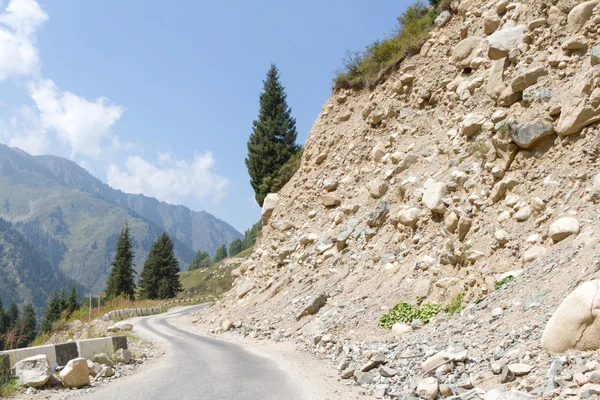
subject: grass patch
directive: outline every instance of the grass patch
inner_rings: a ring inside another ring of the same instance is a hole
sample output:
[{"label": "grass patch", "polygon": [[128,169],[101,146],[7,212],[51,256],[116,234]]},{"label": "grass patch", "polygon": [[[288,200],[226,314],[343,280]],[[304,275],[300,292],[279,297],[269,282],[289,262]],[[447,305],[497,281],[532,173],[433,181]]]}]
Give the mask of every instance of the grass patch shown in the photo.
[{"label": "grass patch", "polygon": [[418,53],[421,47],[426,40],[428,34],[434,27],[434,21],[438,13],[449,8],[449,0],[431,1],[431,8],[418,1],[407,9],[403,14],[397,17],[398,25],[393,34],[382,40],[378,40],[366,47],[364,51],[347,52],[341,69],[337,70],[334,79],[334,90],[354,88],[373,87],[395,67],[399,65],[405,58]]},{"label": "grass patch", "polygon": [[17,382],[16,378],[11,378],[9,381],[4,384],[0,385],[0,398],[8,398],[13,397],[17,395],[21,389],[21,386],[17,384]]},{"label": "grass patch", "polygon": [[380,317],[379,326],[385,329],[391,329],[394,324],[398,322],[402,322],[409,325],[416,320],[421,320],[427,325],[432,318],[442,312],[453,315],[462,311],[463,307],[464,294],[460,293],[451,299],[447,305],[443,305],[435,303],[423,303],[424,298],[420,296],[417,300],[418,305],[414,307],[411,303],[403,302],[398,304],[387,313]]},{"label": "grass patch", "polygon": [[[224,262],[220,262],[207,268],[184,272],[179,275],[183,290],[178,297],[183,298],[187,297],[188,290],[190,293],[190,297],[199,298],[207,298],[216,299],[221,295],[231,289],[233,281],[231,274],[232,270],[240,266],[238,263],[232,264],[228,264]],[[243,256],[244,251],[235,257]]]},{"label": "grass patch", "polygon": [[498,290],[502,288],[502,287],[515,280],[515,277],[511,275],[510,275],[499,281],[495,282],[494,286],[495,290]]}]

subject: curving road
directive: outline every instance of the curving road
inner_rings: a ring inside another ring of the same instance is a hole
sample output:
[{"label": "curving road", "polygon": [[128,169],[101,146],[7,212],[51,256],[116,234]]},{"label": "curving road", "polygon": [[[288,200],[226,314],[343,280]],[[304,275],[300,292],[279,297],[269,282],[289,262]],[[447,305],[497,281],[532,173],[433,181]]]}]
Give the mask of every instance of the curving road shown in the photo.
[{"label": "curving road", "polygon": [[168,342],[166,355],[149,368],[106,387],[85,395],[85,399],[154,400],[209,399],[245,400],[304,400],[300,388],[271,360],[252,354],[235,344],[198,335],[178,328],[170,323],[169,319],[190,313],[204,307],[204,305],[186,307],[155,316],[137,319],[135,326],[137,331],[154,339]]}]

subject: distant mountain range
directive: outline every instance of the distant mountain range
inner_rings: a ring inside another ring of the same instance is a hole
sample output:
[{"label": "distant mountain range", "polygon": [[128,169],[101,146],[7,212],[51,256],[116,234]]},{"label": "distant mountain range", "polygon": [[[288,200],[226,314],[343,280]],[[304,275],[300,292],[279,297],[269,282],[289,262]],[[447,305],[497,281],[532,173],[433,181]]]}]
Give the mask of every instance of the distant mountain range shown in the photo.
[{"label": "distant mountain range", "polygon": [[86,287],[100,290],[104,287],[114,253],[114,248],[121,228],[127,220],[134,241],[136,270],[140,271],[146,256],[155,238],[165,231],[172,237],[182,270],[186,268],[197,250],[208,251],[212,256],[218,246],[244,236],[228,224],[205,212],[197,212],[181,205],[171,205],[143,195],[128,194],[110,187],[91,175],[78,165],[66,159],[53,156],[33,156],[19,149],[0,145],[0,217],[11,222],[39,255],[45,259],[52,268],[60,269],[65,275]]}]

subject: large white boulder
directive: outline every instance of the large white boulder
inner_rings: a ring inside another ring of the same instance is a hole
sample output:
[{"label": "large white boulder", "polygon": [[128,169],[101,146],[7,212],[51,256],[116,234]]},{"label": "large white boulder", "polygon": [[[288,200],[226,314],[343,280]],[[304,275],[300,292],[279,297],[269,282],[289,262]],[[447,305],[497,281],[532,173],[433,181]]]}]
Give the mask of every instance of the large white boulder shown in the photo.
[{"label": "large white boulder", "polygon": [[518,45],[522,43],[525,33],[526,25],[519,25],[503,29],[494,33],[487,38],[489,45],[488,55],[491,60],[496,60],[508,56],[511,50],[516,49]]},{"label": "large white boulder", "polygon": [[548,235],[552,238],[554,242],[559,242],[571,235],[579,233],[580,226],[579,222],[576,218],[570,217],[565,217],[557,220],[550,225],[549,231]]},{"label": "large white boulder", "polygon": [[563,352],[570,349],[587,350],[600,349],[600,321],[597,317],[600,313],[600,298],[599,294],[600,280],[594,280],[583,283],[565,298],[547,324],[542,336],[541,344],[544,349],[554,352]]},{"label": "large white boulder", "polygon": [[561,112],[560,117],[557,122],[555,130],[559,135],[563,136],[579,132],[584,127],[600,120],[600,88],[595,87],[594,83],[600,76],[600,71],[596,68],[592,68],[586,72],[579,74],[561,91]]},{"label": "large white boulder", "polygon": [[18,377],[18,384],[29,387],[39,388],[48,382],[52,374],[50,363],[46,355],[36,355],[17,362],[14,367],[16,376]]},{"label": "large white boulder", "polygon": [[263,225],[267,224],[274,210],[277,203],[278,197],[277,193],[271,193],[266,196],[264,200],[263,205],[261,216]]},{"label": "large white boulder", "polygon": [[593,10],[596,6],[598,4],[598,0],[592,0],[580,4],[574,7],[569,13],[567,19],[567,27],[572,33],[576,33],[580,31],[584,26],[587,21],[591,18]]},{"label": "large white boulder", "polygon": [[446,207],[442,200],[447,194],[446,186],[443,182],[439,182],[429,177],[425,183],[422,197],[422,201],[425,206],[430,210],[436,213],[443,213]]},{"label": "large white boulder", "polygon": [[65,367],[60,373],[60,378],[64,386],[68,388],[80,388],[90,384],[89,376],[90,372],[86,358],[76,358],[69,361]]},{"label": "large white boulder", "polygon": [[129,323],[122,321],[113,325],[108,328],[107,329],[108,332],[130,331],[133,329],[133,325]]},{"label": "large white boulder", "polygon": [[410,207],[412,208],[404,209],[400,210],[397,217],[399,222],[403,225],[408,226],[412,226],[416,225],[419,220],[421,216],[421,209],[414,207]]}]

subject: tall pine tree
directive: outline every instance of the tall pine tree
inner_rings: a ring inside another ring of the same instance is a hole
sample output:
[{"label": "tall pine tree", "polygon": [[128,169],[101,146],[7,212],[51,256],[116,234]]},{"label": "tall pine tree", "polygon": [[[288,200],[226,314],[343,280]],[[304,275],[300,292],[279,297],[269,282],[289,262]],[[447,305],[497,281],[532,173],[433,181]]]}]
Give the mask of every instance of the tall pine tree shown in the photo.
[{"label": "tall pine tree", "polygon": [[44,314],[40,329],[44,333],[49,331],[54,323],[60,319],[61,311],[61,301],[58,294],[55,290],[52,297],[49,301],[44,311]]},{"label": "tall pine tree", "polygon": [[35,312],[32,305],[30,304],[26,307],[21,320],[21,335],[20,340],[19,347],[25,347],[32,343],[37,335],[37,325]]},{"label": "tall pine tree", "polygon": [[211,258],[208,252],[198,250],[196,253],[192,262],[188,267],[188,271],[191,271],[199,269],[206,268],[211,265]]},{"label": "tall pine tree", "polygon": [[243,249],[243,245],[241,239],[235,239],[230,243],[229,250],[229,256],[231,257],[236,255],[242,251]]},{"label": "tall pine tree", "polygon": [[253,122],[253,131],[247,144],[248,152],[245,162],[251,179],[250,183],[255,192],[255,200],[261,207],[267,194],[275,191],[278,184],[280,168],[299,150],[296,141],[297,133],[294,119],[291,115],[291,109],[287,103],[284,88],[279,80],[279,72],[275,64],[272,64],[263,83],[263,91],[260,96],[260,107],[258,119]]},{"label": "tall pine tree", "polygon": [[227,258],[228,254],[227,253],[227,249],[225,244],[223,244],[216,249],[215,255],[213,261],[215,263],[224,259]]},{"label": "tall pine tree", "polygon": [[67,308],[66,308],[69,314],[70,315],[79,308],[78,296],[75,284],[73,284],[71,288],[71,292],[67,300]]},{"label": "tall pine tree", "polygon": [[150,299],[162,299],[173,298],[176,294],[182,290],[179,278],[179,265],[175,253],[172,241],[166,233],[163,233],[154,243],[145,262],[141,276],[140,287],[140,293],[142,297]]},{"label": "tall pine tree", "polygon": [[128,223],[122,229],[117,244],[115,258],[112,264],[112,268],[107,283],[107,288],[106,292],[108,298],[122,297],[133,300],[135,295],[134,266],[133,262],[134,256],[133,247],[129,232]]}]

